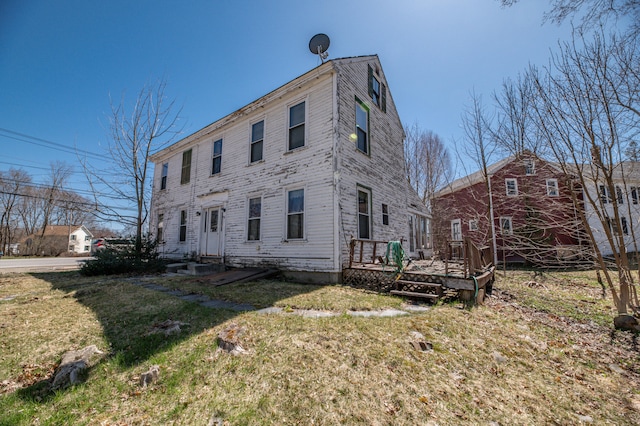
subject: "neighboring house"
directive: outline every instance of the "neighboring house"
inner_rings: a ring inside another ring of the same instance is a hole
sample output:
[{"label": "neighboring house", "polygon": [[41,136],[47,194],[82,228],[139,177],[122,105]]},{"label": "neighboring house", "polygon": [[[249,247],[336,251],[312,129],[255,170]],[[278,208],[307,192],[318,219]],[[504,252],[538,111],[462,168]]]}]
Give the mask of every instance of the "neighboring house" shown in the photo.
[{"label": "neighboring house", "polygon": [[[612,171],[612,187],[609,186],[597,172],[592,172],[588,164],[583,166],[582,175],[585,180],[585,200],[584,207],[586,219],[592,232],[599,251],[606,256],[612,255],[620,245],[618,237],[622,237],[622,242],[626,247],[626,252],[638,252],[636,239],[640,234],[640,162],[627,161],[616,164]],[[619,221],[614,220],[615,216],[614,209],[618,211]],[[610,232],[605,232],[604,224],[606,224]],[[595,210],[593,202],[596,206]]]},{"label": "neighboring house", "polygon": [[230,266],[271,265],[286,271],[297,271],[298,278],[306,275],[309,280],[339,281],[342,269],[348,264],[350,238],[373,240],[411,240],[414,244],[405,248],[414,256],[418,256],[415,222],[427,224],[426,207],[415,203],[405,176],[403,144],[404,134],[379,58],[375,55],[330,60],[253,102],[155,154],[152,158],[155,168],[150,229],[160,243],[160,252],[168,258],[219,256]]},{"label": "neighboring house", "polygon": [[28,236],[20,243],[20,253],[23,255],[34,255],[57,256],[63,253],[84,254],[89,254],[91,246],[92,234],[85,226],[71,225],[48,225],[43,233],[39,232]]},{"label": "neighboring house", "polygon": [[[434,226],[439,249],[442,256],[454,244],[468,237],[477,245],[488,246],[495,249],[496,258],[510,262],[523,262],[542,265],[581,259],[585,251],[590,252],[590,247],[581,229],[579,218],[571,194],[570,182],[556,166],[541,159],[529,152],[502,160],[488,167],[486,180],[481,171],[459,179],[435,194],[433,202],[434,210]],[[582,193],[578,190],[577,205],[581,205]],[[492,230],[495,237],[495,243],[492,237]]]}]

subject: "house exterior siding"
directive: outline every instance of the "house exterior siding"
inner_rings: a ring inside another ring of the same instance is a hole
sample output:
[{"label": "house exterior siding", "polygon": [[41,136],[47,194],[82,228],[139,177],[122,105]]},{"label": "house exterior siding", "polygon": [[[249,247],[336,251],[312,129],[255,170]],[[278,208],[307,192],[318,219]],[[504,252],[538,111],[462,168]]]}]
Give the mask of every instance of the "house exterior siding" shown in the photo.
[{"label": "house exterior siding", "polygon": [[[161,253],[168,257],[196,257],[209,250],[204,230],[210,208],[220,208],[219,241],[217,250],[231,266],[269,265],[292,271],[338,273],[348,264],[348,244],[351,236],[357,236],[358,224],[357,187],[367,187],[371,192],[371,232],[374,239],[408,239],[407,197],[404,172],[402,127],[390,95],[386,95],[386,112],[372,103],[367,90],[367,67],[372,66],[379,71],[377,76],[386,84],[377,55],[329,61],[241,109],[217,121],[154,155],[155,167],[151,222],[152,235],[162,226]],[[287,238],[288,192],[304,190],[303,238]],[[352,136],[356,130],[356,97],[369,107],[369,153],[359,152]],[[305,104],[304,146],[291,150],[288,143],[290,106]],[[249,199],[260,198],[260,234],[257,240],[248,240]],[[251,162],[250,152],[252,124],[264,121],[262,160]],[[188,184],[181,184],[183,152],[192,149],[191,176]],[[212,175],[213,142],[222,139],[220,172]],[[186,241],[179,241],[180,211],[187,211]],[[389,205],[389,225],[382,225],[381,203]],[[168,165],[165,189],[161,189],[163,163]]]},{"label": "house exterior siding", "polygon": [[[459,240],[468,237],[479,246],[492,246],[492,230],[494,233],[498,259],[529,262],[534,264],[557,261],[568,256],[575,256],[588,247],[584,234],[580,231],[579,220],[571,195],[570,182],[563,173],[550,164],[532,155],[524,155],[507,159],[489,167],[489,182],[478,174],[455,181],[450,187],[438,192],[434,198],[434,216],[438,218],[435,225],[439,249],[442,253],[446,252],[448,243],[454,238],[452,227],[453,222],[459,223]],[[531,161],[535,166],[534,172],[528,174],[525,167]],[[555,183],[556,193],[549,191],[549,182]],[[494,208],[490,210],[490,199]]]}]

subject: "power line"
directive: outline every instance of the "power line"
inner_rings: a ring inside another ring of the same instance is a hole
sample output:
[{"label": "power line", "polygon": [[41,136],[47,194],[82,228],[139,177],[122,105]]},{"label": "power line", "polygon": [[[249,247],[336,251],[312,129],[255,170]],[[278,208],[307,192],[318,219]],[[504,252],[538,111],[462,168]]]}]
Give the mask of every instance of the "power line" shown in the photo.
[{"label": "power line", "polygon": [[17,132],[4,128],[0,128],[0,131],[7,134],[0,134],[0,136],[36,145],[58,150],[63,152],[75,154],[81,153],[89,157],[102,160],[105,156],[95,153],[75,147],[72,147],[37,137]]}]

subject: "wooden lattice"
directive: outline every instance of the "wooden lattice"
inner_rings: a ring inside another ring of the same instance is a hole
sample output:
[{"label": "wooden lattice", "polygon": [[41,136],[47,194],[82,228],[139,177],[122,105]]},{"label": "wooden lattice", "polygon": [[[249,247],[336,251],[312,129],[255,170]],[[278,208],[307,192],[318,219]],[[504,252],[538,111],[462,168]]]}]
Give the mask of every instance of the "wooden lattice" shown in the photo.
[{"label": "wooden lattice", "polygon": [[358,288],[362,288],[373,291],[384,293],[389,291],[395,287],[396,275],[391,271],[387,272],[367,269],[345,269],[343,272],[343,284]]}]

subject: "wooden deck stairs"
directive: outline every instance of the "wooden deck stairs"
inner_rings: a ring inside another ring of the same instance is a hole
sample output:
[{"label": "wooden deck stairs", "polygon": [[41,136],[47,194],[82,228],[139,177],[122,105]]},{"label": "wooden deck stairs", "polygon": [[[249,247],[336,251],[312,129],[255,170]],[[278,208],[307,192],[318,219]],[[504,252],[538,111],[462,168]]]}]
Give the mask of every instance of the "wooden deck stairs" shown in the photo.
[{"label": "wooden deck stairs", "polygon": [[420,282],[400,279],[396,281],[396,288],[390,291],[391,294],[407,297],[425,299],[435,303],[443,296],[443,288],[442,284],[438,283]]}]

